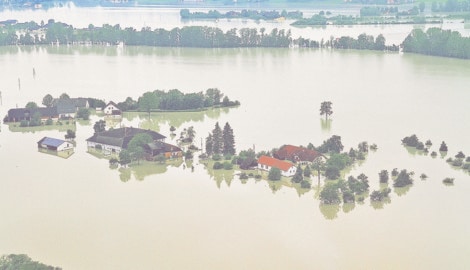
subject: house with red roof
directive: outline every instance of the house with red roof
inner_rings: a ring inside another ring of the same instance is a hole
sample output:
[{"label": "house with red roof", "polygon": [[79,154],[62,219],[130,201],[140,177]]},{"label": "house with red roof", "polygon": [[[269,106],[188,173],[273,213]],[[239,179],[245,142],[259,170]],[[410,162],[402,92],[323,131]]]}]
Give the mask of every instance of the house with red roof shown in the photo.
[{"label": "house with red roof", "polygon": [[283,176],[288,177],[295,175],[297,169],[292,163],[281,160],[271,157],[263,155],[258,160],[258,169],[262,170],[269,171],[274,167],[274,168],[278,168]]},{"label": "house with red roof", "polygon": [[289,160],[293,162],[304,164],[311,163],[318,158],[325,158],[320,152],[303,147],[296,146],[292,145],[283,145],[279,150],[273,153],[274,157],[281,160]]}]

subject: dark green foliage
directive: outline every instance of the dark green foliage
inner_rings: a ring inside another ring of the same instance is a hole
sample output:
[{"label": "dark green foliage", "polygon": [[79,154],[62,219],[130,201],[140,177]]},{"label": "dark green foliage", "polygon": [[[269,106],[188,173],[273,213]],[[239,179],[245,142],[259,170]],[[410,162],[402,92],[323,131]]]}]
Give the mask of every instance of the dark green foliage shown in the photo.
[{"label": "dark green foliage", "polygon": [[97,133],[105,131],[106,123],[104,120],[100,120],[96,122],[95,123],[93,128],[95,133]]},{"label": "dark green foliage", "polygon": [[446,162],[450,163],[453,162],[453,159],[450,157],[446,159]]},{"label": "dark green foliage", "polygon": [[370,149],[374,151],[378,149],[377,143],[376,145],[375,143],[370,145]]},{"label": "dark green foliage", "polygon": [[412,172],[408,173],[406,169],[402,170],[401,170],[394,182],[393,186],[396,187],[403,187],[409,185],[410,185],[413,183],[413,179],[411,177]]},{"label": "dark green foliage", "polygon": [[[102,100],[94,98],[88,98],[87,100],[89,104],[89,107],[94,109],[99,108],[104,108],[106,105],[106,103]],[[87,120],[86,118],[85,120]]]},{"label": "dark green foliage", "polygon": [[427,146],[425,147],[429,147],[428,148],[432,146],[432,144],[431,140],[427,140],[425,144]]},{"label": "dark green foliage", "polygon": [[465,159],[465,162],[470,162],[470,156],[466,156],[468,157]]},{"label": "dark green foliage", "polygon": [[412,136],[406,137],[402,139],[402,143],[406,145],[406,146],[413,147],[417,147],[420,142],[416,135],[414,133]]},{"label": "dark green foliage", "polygon": [[223,168],[224,167],[223,163],[217,161],[217,163],[216,161],[213,165],[213,169],[215,170],[219,170]]},{"label": "dark green foliage", "polygon": [[363,179],[359,179],[359,180],[352,176],[349,176],[347,182],[348,187],[350,191],[356,194],[360,194],[368,190],[369,186],[368,182],[367,177],[360,177]]},{"label": "dark green foliage", "polygon": [[[125,101],[117,103],[118,108],[122,110],[123,111],[137,110],[138,109],[138,105],[137,101],[133,100],[131,97],[127,97]],[[105,106],[104,104],[103,108]]]},{"label": "dark green foliage", "polygon": [[52,95],[48,94],[45,96],[44,97],[42,101],[42,104],[47,107],[52,107],[53,103],[53,99]]},{"label": "dark green foliage", "polygon": [[240,152],[237,159],[237,164],[241,167],[239,168],[245,170],[257,165],[257,161],[255,153],[253,150],[249,149],[250,150],[244,150]]},{"label": "dark green foliage", "polygon": [[207,138],[206,136],[206,141],[205,146],[206,154],[210,156],[211,155],[213,154],[212,145],[213,147],[213,138],[211,133],[210,132]]},{"label": "dark green foliage", "polygon": [[325,119],[328,120],[328,116],[332,114],[333,113],[332,106],[332,102],[330,101],[325,101],[321,103],[320,114],[321,115],[325,115]]},{"label": "dark green foliage", "polygon": [[85,108],[80,108],[77,113],[77,117],[80,118],[82,118],[84,120],[89,120],[90,113],[89,109]]},{"label": "dark green foliage", "polygon": [[303,17],[303,13],[300,11],[288,11],[284,10],[280,13],[277,11],[254,10],[250,10],[244,9],[240,11],[236,10],[232,10],[225,13],[221,13],[216,10],[210,10],[207,12],[203,12],[199,11],[191,12],[187,9],[180,9],[180,15],[182,19],[218,19],[222,18],[233,19],[239,19],[241,18],[257,20],[272,20],[281,17],[288,19],[299,19]]},{"label": "dark green foliage", "polygon": [[325,171],[325,175],[328,179],[332,180],[337,179],[340,177],[340,172],[339,168],[331,166],[329,167],[327,167]]},{"label": "dark green foliage", "polygon": [[212,152],[215,154],[221,154],[223,150],[223,142],[222,131],[220,127],[218,122],[216,122],[215,127],[212,132]]},{"label": "dark green foliage", "polygon": [[129,151],[127,150],[122,150],[119,154],[119,161],[121,165],[125,165],[130,163],[131,161],[131,155]]},{"label": "dark green foliage", "polygon": [[113,157],[113,159],[112,157],[109,161],[109,164],[112,166],[118,164],[119,162],[119,160],[118,159]]},{"label": "dark green foliage", "polygon": [[269,172],[268,175],[268,179],[273,181],[277,181],[281,179],[281,173],[280,169],[273,167],[272,167]]},{"label": "dark green foliage", "polygon": [[338,188],[335,184],[329,183],[327,183],[323,188],[321,192],[320,193],[320,199],[322,203],[327,204],[333,204],[338,203],[340,202],[339,191],[338,193]]},{"label": "dark green foliage", "polygon": [[311,170],[309,165],[305,165],[307,166],[305,167],[303,173],[304,177],[310,177],[311,175]]},{"label": "dark green foliage", "polygon": [[392,177],[396,177],[398,174],[399,173],[397,168],[394,168],[391,173]]},{"label": "dark green foliage", "polygon": [[30,101],[32,102],[28,102],[25,106],[25,108],[30,109],[34,109],[38,108],[38,105],[34,102]]},{"label": "dark green foliage", "polygon": [[423,150],[424,148],[424,144],[422,142],[418,142],[417,146],[416,144],[416,149],[419,150]]},{"label": "dark green foliage", "polygon": [[440,147],[439,146],[439,151],[442,152],[446,152],[448,151],[447,146],[447,145],[443,140]]},{"label": "dark green foliage", "polygon": [[431,156],[434,157],[438,156],[437,155],[437,154],[434,150],[432,153],[431,151]]},{"label": "dark green foliage", "polygon": [[454,166],[459,167],[463,165],[463,163],[462,159],[456,159],[452,161],[452,166]]},{"label": "dark green foliage", "polygon": [[62,270],[58,267],[49,266],[39,262],[33,260],[25,254],[11,254],[9,255],[5,255],[0,258],[0,270]]},{"label": "dark green foliage", "polygon": [[459,151],[458,154],[455,155],[456,158],[460,159],[464,159],[465,158],[465,154],[461,151]]},{"label": "dark green foliage", "polygon": [[462,169],[466,170],[470,170],[470,163],[466,163],[462,165]]},{"label": "dark green foliage", "polygon": [[247,174],[243,172],[242,172],[239,177],[239,179],[244,180],[248,179],[249,178]]},{"label": "dark green foliage", "polygon": [[68,129],[66,134],[64,135],[65,139],[72,139],[72,140],[76,138],[76,134],[75,131],[74,131],[70,129]]},{"label": "dark green foliage", "polygon": [[418,28],[413,30],[406,38],[403,43],[403,51],[429,55],[441,56],[459,58],[470,59],[470,37],[464,37],[457,31],[445,30],[438,28],[430,28],[425,32],[421,29]]},{"label": "dark green foliage", "polygon": [[380,183],[388,183],[389,178],[389,174],[387,170],[382,170],[379,174],[379,179]]},{"label": "dark green foliage", "polygon": [[364,153],[368,152],[369,148],[368,143],[365,141],[358,144],[358,149],[359,151]]},{"label": "dark green foliage", "polygon": [[420,176],[421,179],[424,180],[428,178],[428,176],[424,173],[423,172]]},{"label": "dark green foliage", "polygon": [[357,155],[357,151],[355,149],[351,148],[350,149],[348,153],[348,155],[352,160],[356,159]]},{"label": "dark green foliage", "polygon": [[354,203],[355,201],[355,195],[349,190],[345,190],[347,191],[344,191],[342,195],[343,198],[343,202],[346,203]]},{"label": "dark green foliage", "polygon": [[235,140],[233,130],[229,124],[228,122],[227,122],[224,127],[222,134],[223,144],[223,153],[226,155],[231,156],[235,154],[236,153],[235,146]]},{"label": "dark green foliage", "polygon": [[454,182],[454,178],[450,178],[448,177],[444,179],[443,182],[444,184],[448,184],[452,185]]},{"label": "dark green foliage", "polygon": [[300,165],[297,168],[296,172],[292,178],[291,181],[295,183],[300,183],[303,179],[303,171]]},{"label": "dark green foliage", "polygon": [[327,153],[329,152],[336,153],[340,153],[343,149],[344,147],[341,141],[341,136],[335,135],[334,135],[331,137],[322,143],[323,144],[317,148],[317,150],[323,153]]},{"label": "dark green foliage", "polygon": [[389,197],[388,196],[391,191],[391,189],[389,188],[385,188],[385,189],[381,191],[376,191],[378,190],[373,191],[370,195],[371,201],[382,201],[385,197]]},{"label": "dark green foliage", "polygon": [[185,160],[188,160],[193,159],[193,155],[192,151],[188,150],[185,152],[184,153]]},{"label": "dark green foliage", "polygon": [[300,183],[301,188],[310,189],[311,187],[311,186],[310,182],[306,181],[307,180],[302,180]]},{"label": "dark green foliage", "polygon": [[50,118],[46,120],[45,124],[48,125],[52,125],[53,124],[53,120]]},{"label": "dark green foliage", "polygon": [[231,162],[225,161],[223,164],[224,169],[227,170],[232,170],[233,168],[233,164]]}]

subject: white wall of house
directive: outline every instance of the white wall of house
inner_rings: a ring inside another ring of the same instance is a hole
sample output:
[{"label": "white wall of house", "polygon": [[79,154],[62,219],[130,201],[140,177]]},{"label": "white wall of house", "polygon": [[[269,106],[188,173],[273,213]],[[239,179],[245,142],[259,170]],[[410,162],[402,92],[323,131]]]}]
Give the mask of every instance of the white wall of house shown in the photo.
[{"label": "white wall of house", "polygon": [[97,145],[101,145],[102,150],[104,151],[119,154],[122,149],[121,147],[109,145],[98,143],[88,141],[87,144],[88,147],[92,148],[96,148]]},{"label": "white wall of house", "polygon": [[[294,175],[295,175],[297,168],[295,166],[291,166],[287,171],[281,170],[281,175],[286,177],[290,177]],[[258,163],[258,169],[268,171],[270,171],[272,167],[267,165]]]},{"label": "white wall of house", "polygon": [[111,115],[114,110],[121,110],[115,106],[111,104],[107,105],[104,109],[105,110],[103,110],[106,115]]},{"label": "white wall of house", "polygon": [[62,151],[69,150],[74,148],[74,145],[70,142],[66,142],[62,143],[62,144],[58,146],[57,151]]}]

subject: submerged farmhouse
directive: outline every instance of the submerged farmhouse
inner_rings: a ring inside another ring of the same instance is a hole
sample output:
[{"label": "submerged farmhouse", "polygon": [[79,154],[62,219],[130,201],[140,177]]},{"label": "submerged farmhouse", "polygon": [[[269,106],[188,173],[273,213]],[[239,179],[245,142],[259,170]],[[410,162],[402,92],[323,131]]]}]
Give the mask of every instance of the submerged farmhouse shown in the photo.
[{"label": "submerged farmhouse", "polygon": [[305,164],[310,164],[318,158],[324,159],[324,156],[320,152],[306,148],[290,145],[283,145],[279,150],[273,153],[274,157],[281,160],[288,160],[296,163]]},{"label": "submerged farmhouse", "polygon": [[182,150],[178,147],[164,142],[166,137],[154,131],[130,127],[124,127],[122,128],[112,129],[102,132],[96,133],[91,137],[87,139],[87,147],[101,149],[106,152],[119,154],[123,149],[127,149],[129,142],[138,134],[144,133],[150,135],[154,141],[144,146],[144,149],[147,153],[151,157],[161,154],[168,158],[178,157],[182,157]]},{"label": "submerged farmhouse", "polygon": [[9,110],[7,115],[4,119],[4,122],[13,122],[30,121],[35,118],[37,118],[43,122],[47,121],[49,119],[56,121],[59,119],[65,119],[74,118],[76,114],[80,108],[89,108],[88,100],[85,98],[71,98],[69,99],[57,99],[53,101],[53,105],[50,107],[24,108],[14,108]]},{"label": "submerged farmhouse", "polygon": [[117,104],[112,101],[111,101],[104,107],[103,111],[106,116],[111,116],[116,118],[120,118],[122,114],[122,112],[120,108],[119,108]]},{"label": "submerged farmhouse", "polygon": [[292,163],[281,160],[271,157],[263,155],[258,160],[258,169],[268,171],[272,169],[270,168],[278,168],[283,176],[288,177],[294,176],[297,170],[297,169]]},{"label": "submerged farmhouse", "polygon": [[44,137],[39,141],[37,142],[38,146],[38,148],[60,152],[61,151],[71,150],[75,147],[74,146],[71,142],[69,142],[59,139],[48,137]]}]

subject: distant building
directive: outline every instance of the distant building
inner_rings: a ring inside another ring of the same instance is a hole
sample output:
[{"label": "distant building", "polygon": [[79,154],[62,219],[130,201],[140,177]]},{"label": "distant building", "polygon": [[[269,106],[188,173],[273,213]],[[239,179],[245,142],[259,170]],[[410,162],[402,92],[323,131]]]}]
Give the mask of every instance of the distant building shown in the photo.
[{"label": "distant building", "polygon": [[262,155],[258,160],[258,169],[262,170],[269,171],[273,168],[278,168],[283,176],[288,177],[295,175],[297,169],[292,163],[280,160],[272,157]]},{"label": "distant building", "polygon": [[138,134],[144,133],[150,135],[154,142],[163,142],[166,137],[154,131],[137,128],[127,127],[122,127],[124,128],[111,129],[107,131],[96,133],[91,137],[87,139],[87,146],[93,148],[100,148],[105,151],[118,154],[120,152],[124,149],[127,149],[128,143]]},{"label": "distant building", "polygon": [[144,150],[148,153],[150,157],[154,157],[158,155],[163,154],[167,159],[172,158],[179,158],[183,156],[183,154],[182,149],[178,147],[164,142],[158,141],[157,142],[153,142],[145,145]]},{"label": "distant building", "polygon": [[320,152],[306,148],[290,145],[283,145],[279,150],[273,153],[273,156],[278,159],[283,160],[289,160],[293,162],[304,164],[309,163],[311,163],[318,158],[324,158],[324,157]]},{"label": "distant building", "polygon": [[4,122],[20,122],[24,120],[27,121],[31,121],[31,119],[36,115],[34,114],[39,114],[41,121],[45,121],[48,119],[57,120],[59,117],[59,115],[56,107],[49,107],[51,108],[43,107],[40,107],[36,108],[31,108],[33,109],[25,108],[17,108],[11,109],[9,110],[7,115],[4,119]]},{"label": "distant building", "polygon": [[59,152],[62,151],[70,150],[74,148],[74,145],[70,142],[69,142],[59,139],[47,137],[43,137],[40,141],[37,142],[38,146],[38,148],[43,149],[45,149]]},{"label": "distant building", "polygon": [[105,107],[103,110],[106,116],[111,116],[115,118],[117,118],[121,117],[122,113],[121,109],[117,106],[117,104],[112,101],[110,101]]}]

